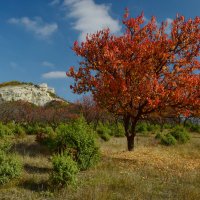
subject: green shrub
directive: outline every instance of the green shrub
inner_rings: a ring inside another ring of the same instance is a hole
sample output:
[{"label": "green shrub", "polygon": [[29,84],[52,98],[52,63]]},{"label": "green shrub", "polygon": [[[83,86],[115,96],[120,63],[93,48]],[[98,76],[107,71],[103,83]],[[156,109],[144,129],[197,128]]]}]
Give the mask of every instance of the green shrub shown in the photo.
[{"label": "green shrub", "polygon": [[13,130],[14,134],[19,136],[23,137],[27,134],[26,133],[23,127],[18,124],[16,124]]},{"label": "green shrub", "polygon": [[160,131],[161,128],[160,125],[156,124],[152,124],[148,123],[147,125],[146,123],[146,131],[153,132],[154,133]]},{"label": "green shrub", "polygon": [[155,135],[155,139],[161,139],[163,136],[164,135],[159,132]]},{"label": "green shrub", "polygon": [[88,125],[84,119],[85,118],[80,118],[68,124],[63,124],[59,125],[56,129],[56,136],[54,140],[51,144],[52,144],[52,150],[62,152],[67,151],[77,163],[80,170],[84,170],[92,166],[98,161],[99,157],[99,149],[95,141],[95,133],[91,126]]},{"label": "green shrub", "polygon": [[136,132],[141,133],[146,133],[147,131],[147,123],[143,122],[141,122],[137,124],[136,127]]},{"label": "green shrub", "polygon": [[25,127],[25,132],[29,135],[37,135],[40,131],[42,127],[37,124],[29,124],[25,125],[24,129]]},{"label": "green shrub", "polygon": [[153,124],[153,131],[160,131],[161,130],[161,126],[159,124],[155,124],[154,126]]},{"label": "green shrub", "polygon": [[112,137],[110,136],[119,137],[124,137],[125,135],[125,131],[122,123],[105,123],[99,122],[97,126],[96,130],[101,139],[105,140],[103,141],[107,141]]},{"label": "green shrub", "polygon": [[187,121],[184,125],[184,127],[188,129],[189,131],[194,132],[200,133],[200,125],[198,124],[192,123],[191,121]]},{"label": "green shrub", "polygon": [[173,126],[170,124],[165,123],[163,126],[163,129],[171,129]]},{"label": "green shrub", "polygon": [[13,133],[11,129],[5,125],[1,123],[0,124],[0,138],[4,138],[2,137],[13,135]]},{"label": "green shrub", "polygon": [[124,137],[125,136],[125,132],[124,127],[122,123],[116,123],[118,124],[115,123],[110,125],[111,133],[114,137]]},{"label": "green shrub", "polygon": [[27,124],[25,125],[24,126],[25,130],[28,135],[32,135],[35,134],[34,125]]},{"label": "green shrub", "polygon": [[0,142],[0,151],[2,151],[8,153],[10,150],[12,146],[12,142],[11,144],[10,140],[6,139],[1,139]]},{"label": "green shrub", "polygon": [[100,138],[104,140],[105,141],[109,141],[111,137],[107,132],[103,132],[103,134],[99,134]]},{"label": "green shrub", "polygon": [[168,146],[173,145],[175,145],[177,142],[175,138],[170,134],[165,134],[167,135],[162,135],[161,138],[161,144]]},{"label": "green shrub", "polygon": [[4,184],[15,178],[19,177],[21,173],[22,169],[22,164],[18,157],[17,158],[15,154],[8,154],[5,152],[1,150],[0,151],[0,184]]},{"label": "green shrub", "polygon": [[103,141],[108,141],[110,138],[112,134],[112,132],[111,127],[107,124],[105,123],[104,125],[101,121],[100,123],[98,123],[96,130],[101,139],[105,140]]},{"label": "green shrub", "polygon": [[177,126],[169,133],[180,143],[185,143],[190,139],[190,135],[189,134],[185,128],[181,126]]},{"label": "green shrub", "polygon": [[7,123],[6,125],[10,130],[11,132],[12,130],[12,134],[20,136],[25,136],[26,134],[25,128],[21,125],[13,122],[9,122],[11,123]]},{"label": "green shrub", "polygon": [[155,127],[154,126],[153,124],[147,124],[147,128],[146,126],[147,131],[153,131]]},{"label": "green shrub", "polygon": [[71,184],[76,184],[76,180],[77,178],[76,176],[79,170],[78,169],[77,163],[68,155],[67,154],[63,154],[61,155],[54,155],[52,159],[53,169],[53,171],[50,177],[50,181],[54,184],[58,185],[59,186],[63,186]]},{"label": "green shrub", "polygon": [[28,124],[24,124],[23,126],[26,133],[26,134],[31,135],[32,135],[32,125]]},{"label": "green shrub", "polygon": [[186,121],[186,123],[184,123],[184,127],[188,129],[190,129],[192,125],[193,124],[189,121]]},{"label": "green shrub", "polygon": [[192,124],[190,127],[190,131],[193,132],[195,132],[200,133],[200,125],[196,124]]},{"label": "green shrub", "polygon": [[11,130],[14,130],[16,125],[16,123],[14,122],[10,122],[5,125]]},{"label": "green shrub", "polygon": [[48,126],[47,126],[43,128],[39,128],[38,131],[37,135],[36,136],[36,141],[40,143],[40,144],[44,144],[48,146],[51,149],[53,147],[54,143],[54,139],[56,138],[56,134],[53,129],[52,127]]}]

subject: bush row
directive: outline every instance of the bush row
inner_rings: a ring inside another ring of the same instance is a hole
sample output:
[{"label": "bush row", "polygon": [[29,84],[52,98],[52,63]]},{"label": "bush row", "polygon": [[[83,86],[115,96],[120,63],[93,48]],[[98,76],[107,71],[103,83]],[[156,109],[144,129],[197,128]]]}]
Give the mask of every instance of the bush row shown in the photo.
[{"label": "bush row", "polygon": [[2,123],[0,123],[0,138],[4,138],[8,136],[15,136],[13,135],[23,136],[27,133],[26,132],[23,126],[22,126],[18,124],[13,123],[9,123],[5,125]]},{"label": "bush row", "polygon": [[[41,136],[48,133],[51,135],[52,133],[56,131],[56,129],[66,123],[62,123],[61,123],[57,125],[52,124],[36,123],[32,124],[24,123],[20,123],[22,124],[12,122],[5,124],[4,124],[0,122],[0,138],[7,136],[15,136],[13,135],[23,136],[27,134],[30,135],[41,135]],[[92,123],[91,126],[98,134],[103,140],[107,141],[109,140],[111,136],[117,137],[121,137],[125,136],[125,133],[124,128],[122,123],[113,123],[115,124],[109,123],[105,123],[99,122],[96,128]],[[75,121],[74,119],[72,122]],[[70,122],[67,123],[68,125]]]},{"label": "bush row", "polygon": [[99,122],[96,128],[96,132],[98,133],[99,137],[105,141],[107,141],[112,137],[110,136],[119,137],[124,137],[125,135],[125,133],[124,128],[122,123],[112,123],[112,124],[107,122],[105,123]]},{"label": "bush row", "polygon": [[188,122],[188,123],[185,124],[185,127],[192,132],[195,132],[200,133],[200,125],[198,124],[196,124]]},{"label": "bush row", "polygon": [[166,134],[158,133],[155,137],[155,138],[160,140],[160,143],[167,146],[174,145],[177,143],[178,143],[182,144],[187,142],[190,138],[190,136],[188,132],[184,127],[180,126],[177,126],[173,128],[170,132]]},{"label": "bush row", "polygon": [[160,125],[156,124],[152,124],[144,122],[141,122],[137,124],[136,128],[136,132],[139,133],[147,134],[149,132],[154,132],[152,133],[159,131],[160,131],[161,128]]}]

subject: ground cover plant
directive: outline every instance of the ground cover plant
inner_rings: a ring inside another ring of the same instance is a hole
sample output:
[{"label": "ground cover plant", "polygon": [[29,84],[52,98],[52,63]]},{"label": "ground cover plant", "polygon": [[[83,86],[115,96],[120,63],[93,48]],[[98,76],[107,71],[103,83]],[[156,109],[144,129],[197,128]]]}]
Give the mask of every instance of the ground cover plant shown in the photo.
[{"label": "ground cover plant", "polygon": [[[136,139],[136,148],[134,152],[124,151],[126,137],[111,137],[109,141],[96,140],[100,142],[101,158],[98,164],[86,170],[77,173],[79,167],[69,154],[55,154],[52,158],[52,153],[47,146],[36,141],[36,135],[27,135],[23,138],[16,137],[13,141],[14,145],[12,150],[19,154],[20,159],[23,164],[23,170],[20,177],[11,179],[5,184],[0,186],[0,199],[54,199],[142,199],[146,199],[150,198],[157,199],[199,199],[199,183],[200,158],[199,156],[200,138],[198,133],[190,133],[191,140],[184,144],[177,144],[169,147],[158,143],[154,134],[150,132],[150,134],[144,136],[142,133],[139,133]],[[1,148],[10,153],[11,144],[4,142]],[[174,129],[164,129],[161,134],[169,133]],[[76,184],[76,187],[72,186]]]}]

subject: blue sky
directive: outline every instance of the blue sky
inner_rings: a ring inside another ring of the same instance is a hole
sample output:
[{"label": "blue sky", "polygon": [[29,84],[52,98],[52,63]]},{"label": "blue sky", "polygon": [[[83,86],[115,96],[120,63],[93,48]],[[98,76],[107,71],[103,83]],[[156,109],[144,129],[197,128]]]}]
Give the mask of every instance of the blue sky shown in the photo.
[{"label": "blue sky", "polygon": [[87,33],[91,33],[96,31],[105,27],[109,27],[114,34],[120,34],[122,30],[121,20],[125,8],[128,7],[132,16],[136,16],[143,11],[147,20],[153,15],[156,16],[158,23],[164,20],[172,20],[178,12],[188,18],[193,18],[200,14],[200,0],[109,0],[28,0],[0,0],[0,82],[15,80],[37,83],[46,83],[50,86],[56,89],[57,94],[70,101],[74,101],[80,98],[80,96],[72,93],[69,88],[71,80],[64,75],[71,65],[77,65],[78,58],[76,57],[71,48],[75,40],[82,41]]}]

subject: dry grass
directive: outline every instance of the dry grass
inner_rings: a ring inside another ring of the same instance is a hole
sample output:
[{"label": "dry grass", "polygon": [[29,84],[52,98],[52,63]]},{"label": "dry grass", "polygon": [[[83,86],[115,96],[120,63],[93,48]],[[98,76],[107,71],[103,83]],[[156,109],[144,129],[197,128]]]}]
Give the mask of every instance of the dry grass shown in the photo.
[{"label": "dry grass", "polygon": [[50,156],[47,150],[43,147],[34,142],[34,136],[29,136],[22,140],[17,140],[14,150],[18,152],[23,160],[24,164],[24,172],[20,180],[12,182],[0,188],[0,199],[11,199],[15,200],[32,199],[36,200],[43,199],[52,199],[65,200],[69,199],[96,200],[115,200],[120,199],[127,200],[138,199],[136,200],[151,199],[195,200],[200,199],[200,136],[194,134],[191,141],[184,145],[180,145],[173,147],[165,147],[158,145],[152,137],[145,137],[139,136],[136,140],[136,148],[134,152],[123,151],[126,149],[126,140],[123,138],[114,138],[107,142],[103,142],[101,145],[102,158],[100,163],[94,168],[80,173],[77,188],[68,187],[61,190],[53,190],[48,187],[48,176],[51,170]]},{"label": "dry grass", "polygon": [[[155,145],[157,146],[150,145],[146,146],[138,145],[134,152],[120,151],[112,151],[111,146],[107,146],[108,144],[105,145],[108,147],[102,149],[103,155],[107,156],[114,159],[123,160],[123,162],[121,163],[119,161],[119,167],[121,164],[126,165],[126,164],[131,162],[132,164],[130,165],[128,170],[131,170],[132,168],[139,167],[146,165],[150,166],[158,170],[165,170],[176,173],[178,169],[179,170],[181,171],[188,170],[200,170],[200,159],[198,146],[194,147],[194,143],[198,143],[193,138],[193,142],[184,145],[180,145],[175,147],[167,147],[161,146]],[[115,138],[113,141],[114,145],[114,146],[118,144],[119,145],[121,141],[117,141],[120,140]],[[126,167],[124,166],[121,168]]]}]

